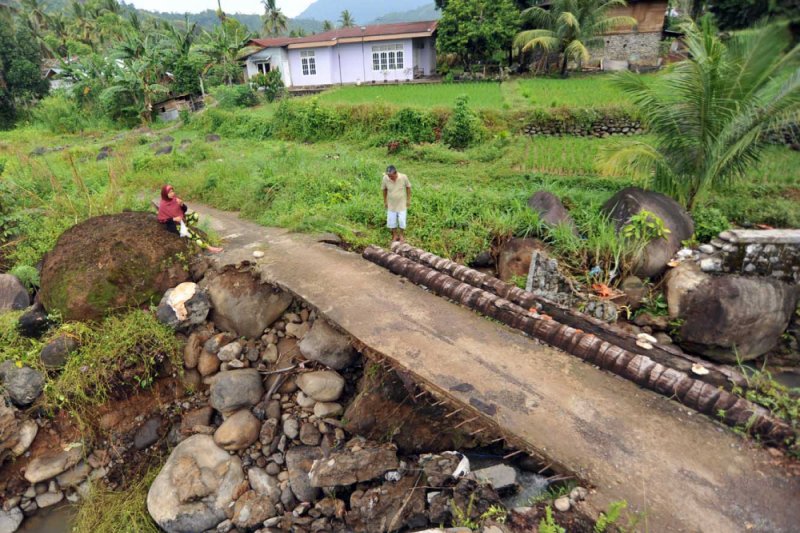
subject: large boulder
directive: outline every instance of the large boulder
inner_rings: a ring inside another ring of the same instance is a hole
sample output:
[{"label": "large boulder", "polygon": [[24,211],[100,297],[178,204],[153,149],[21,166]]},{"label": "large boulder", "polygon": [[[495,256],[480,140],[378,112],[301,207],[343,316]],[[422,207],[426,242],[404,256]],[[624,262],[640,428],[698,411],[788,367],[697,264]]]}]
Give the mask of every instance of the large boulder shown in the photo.
[{"label": "large boulder", "polygon": [[289,478],[290,487],[292,492],[299,501],[304,502],[313,502],[317,500],[320,493],[319,489],[311,485],[309,474],[315,462],[324,456],[320,447],[294,446],[287,451],[285,457]]},{"label": "large boulder", "polygon": [[292,302],[292,297],[289,293],[260,282],[255,276],[247,272],[227,271],[217,275],[207,275],[201,284],[207,289],[213,306],[212,319],[220,329],[234,331],[239,335],[251,338],[259,338],[267,327],[280,317]]},{"label": "large boulder", "polygon": [[531,258],[534,251],[545,249],[545,245],[539,240],[528,238],[513,238],[504,244],[498,252],[497,259],[497,263],[498,277],[502,280],[507,282],[511,281],[516,277],[526,277],[529,271],[531,262]]},{"label": "large boulder", "polygon": [[78,443],[70,446],[65,449],[46,455],[37,457],[30,462],[25,471],[24,477],[29,483],[34,484],[42,482],[53,478],[72,468],[83,458],[85,451],[82,445]]},{"label": "large boulder", "polygon": [[574,221],[560,199],[555,195],[546,191],[539,191],[530,197],[527,203],[528,207],[539,215],[539,219],[546,224],[550,226],[555,226],[564,225],[570,228],[573,234],[578,234]]},{"label": "large boulder", "polygon": [[680,343],[685,349],[702,354],[718,362],[729,363],[752,360],[774,348],[787,327],[796,307],[798,296],[798,288],[773,279],[736,276],[710,276],[690,267],[674,269],[667,277],[667,290],[670,315],[682,322],[679,333]]},{"label": "large boulder", "polygon": [[653,240],[645,248],[633,274],[641,278],[651,278],[659,275],[665,271],[668,262],[680,248],[682,241],[691,238],[694,232],[694,223],[690,216],[682,206],[670,198],[662,194],[633,187],[629,187],[618,192],[603,205],[602,212],[609,217],[619,231],[627,224],[633,216],[644,210],[654,214],[660,218],[670,233],[666,237]]},{"label": "large boulder", "polygon": [[351,485],[372,480],[383,476],[386,472],[397,469],[399,465],[395,447],[391,445],[379,444],[356,438],[349,442],[342,450],[332,451],[324,461],[315,461],[309,474],[311,486],[320,488]]},{"label": "large boulder", "polygon": [[27,308],[30,304],[29,294],[18,278],[10,274],[0,274],[0,311],[9,310],[19,310]]},{"label": "large boulder", "polygon": [[78,339],[71,335],[67,334],[60,334],[45,345],[40,352],[40,360],[47,369],[54,369],[62,367],[66,362],[69,355],[80,347]]},{"label": "large boulder", "polygon": [[81,321],[101,319],[107,312],[155,302],[168,289],[188,280],[189,275],[185,268],[187,248],[186,241],[166,230],[151,213],[127,212],[118,214],[94,217],[67,230],[59,238],[54,248],[46,254],[43,263],[39,296],[46,309],[59,312],[63,319]]},{"label": "large boulder", "polygon": [[157,308],[157,316],[159,321],[178,331],[185,331],[204,322],[210,310],[210,301],[205,292],[196,284],[192,282],[184,282],[173,288],[166,291]]},{"label": "large boulder", "polygon": [[0,397],[0,466],[5,459],[13,454],[20,441],[21,421],[16,418],[14,410],[10,407],[6,406],[5,398]]},{"label": "large boulder", "polygon": [[215,444],[212,437],[207,435],[194,435],[176,446],[148,492],[147,508],[154,521],[168,533],[192,533],[212,529],[227,518],[226,512],[231,509],[240,487],[245,478],[240,458],[225,451]]},{"label": "large boulder", "polygon": [[335,370],[341,370],[351,365],[356,355],[348,337],[336,330],[323,319],[318,319],[314,323],[309,333],[305,335],[299,345],[300,351],[304,357],[321,363]]}]

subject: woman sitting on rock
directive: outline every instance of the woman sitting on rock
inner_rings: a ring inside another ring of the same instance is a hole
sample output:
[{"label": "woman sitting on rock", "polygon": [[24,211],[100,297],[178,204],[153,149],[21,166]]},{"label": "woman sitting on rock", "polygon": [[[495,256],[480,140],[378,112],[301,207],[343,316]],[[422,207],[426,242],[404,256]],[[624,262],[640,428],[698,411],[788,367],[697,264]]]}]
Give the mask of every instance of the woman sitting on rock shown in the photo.
[{"label": "woman sitting on rock", "polygon": [[[171,185],[164,185],[161,190],[161,199],[158,210],[158,222],[164,224],[168,231],[190,239],[197,246],[212,253],[219,253],[224,249],[208,245],[192,227],[198,220],[198,216],[196,212],[187,214],[188,206],[182,202],[182,200],[176,196],[174,189]],[[179,229],[182,221],[186,230]]]}]

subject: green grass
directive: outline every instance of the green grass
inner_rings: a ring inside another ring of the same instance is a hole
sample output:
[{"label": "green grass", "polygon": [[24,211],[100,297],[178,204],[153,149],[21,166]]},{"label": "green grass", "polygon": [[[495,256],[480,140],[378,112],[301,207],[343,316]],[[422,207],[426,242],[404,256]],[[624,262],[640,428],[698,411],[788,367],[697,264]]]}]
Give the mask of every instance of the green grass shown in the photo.
[{"label": "green grass", "polygon": [[499,83],[484,82],[486,83],[427,84],[345,86],[329,90],[322,93],[317,97],[321,103],[354,105],[361,104],[385,104],[403,107],[436,108],[450,108],[459,95],[465,94],[469,97],[471,106],[478,108],[500,109],[503,105],[504,99]]},{"label": "green grass", "polygon": [[[570,107],[588,108],[593,107],[627,107],[631,104],[625,94],[613,84],[614,74],[603,74],[600,75],[574,76],[568,79],[536,77],[517,81],[518,86],[517,91],[524,105],[543,109]],[[657,75],[647,75],[647,79],[655,80]]]},{"label": "green grass", "polygon": [[45,371],[38,357],[42,347],[51,339],[64,333],[79,340],[81,347],[69,357],[61,372],[47,374],[43,403],[46,410],[53,412],[59,408],[64,408],[74,415],[82,428],[92,427],[93,408],[103,403],[122,390],[147,389],[153,382],[161,363],[168,361],[175,365],[180,364],[180,345],[172,330],[159,323],[152,313],[141,310],[133,310],[123,314],[109,317],[100,324],[66,323],[57,327],[40,341],[20,336],[15,327],[20,312],[0,313],[0,361],[10,360]]}]

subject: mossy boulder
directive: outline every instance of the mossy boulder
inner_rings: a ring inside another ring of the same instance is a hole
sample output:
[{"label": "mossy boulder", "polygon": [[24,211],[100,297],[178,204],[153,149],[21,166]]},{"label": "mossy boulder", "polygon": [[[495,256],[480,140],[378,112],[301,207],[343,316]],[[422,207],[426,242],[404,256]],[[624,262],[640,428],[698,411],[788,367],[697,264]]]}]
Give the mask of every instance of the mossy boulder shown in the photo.
[{"label": "mossy boulder", "polygon": [[126,212],[121,214],[98,216],[85,221],[64,232],[59,238],[54,248],[44,257],[41,278],[40,298],[48,312],[59,312],[64,320],[99,320],[109,312],[158,302],[165,291],[189,279],[187,260],[189,253],[187,241],[166,230],[152,214],[140,212]]}]

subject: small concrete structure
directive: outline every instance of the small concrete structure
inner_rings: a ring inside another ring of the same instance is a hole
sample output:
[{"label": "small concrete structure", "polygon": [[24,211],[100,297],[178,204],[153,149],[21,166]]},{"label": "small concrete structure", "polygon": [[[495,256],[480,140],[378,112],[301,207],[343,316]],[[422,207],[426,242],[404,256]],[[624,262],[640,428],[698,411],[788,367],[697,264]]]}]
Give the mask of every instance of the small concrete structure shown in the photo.
[{"label": "small concrete structure", "polygon": [[790,283],[800,283],[800,229],[775,229],[773,230],[729,230],[723,232],[707,246],[701,247],[697,261],[705,272],[715,272],[766,276]]},{"label": "small concrete structure", "polygon": [[183,94],[174,96],[153,105],[153,109],[158,115],[161,120],[166,121],[173,121],[179,118],[180,111],[184,110],[192,112],[201,109],[204,105],[202,97],[194,96],[190,94]]}]

